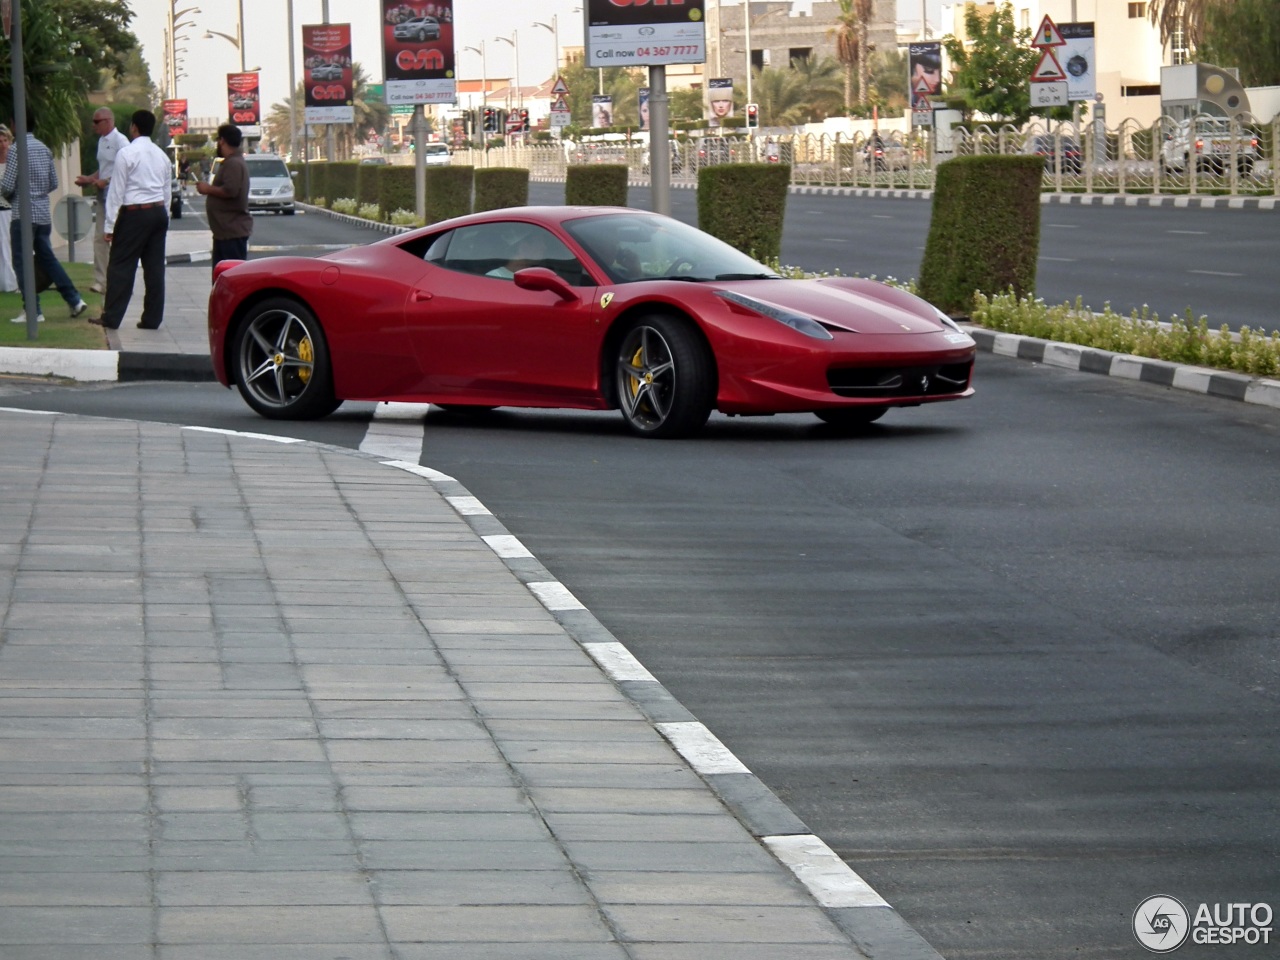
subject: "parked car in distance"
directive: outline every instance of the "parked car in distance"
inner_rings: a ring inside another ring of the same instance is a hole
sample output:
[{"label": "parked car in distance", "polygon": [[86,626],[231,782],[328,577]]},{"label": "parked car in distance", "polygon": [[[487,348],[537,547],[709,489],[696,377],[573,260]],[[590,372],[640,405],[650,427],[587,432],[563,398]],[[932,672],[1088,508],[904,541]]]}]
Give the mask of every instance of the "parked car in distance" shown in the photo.
[{"label": "parked car in distance", "polygon": [[737,142],[723,137],[704,137],[699,139],[697,144],[696,163],[699,168],[712,165],[731,163],[737,158],[735,149]]},{"label": "parked car in distance", "polygon": [[[261,210],[293,215],[295,210],[293,175],[280,156],[272,154],[247,154],[245,158],[250,177],[249,211]],[[212,183],[222,162],[221,158],[214,160],[208,180]]]},{"label": "parked car in distance", "polygon": [[394,38],[398,40],[415,40],[423,42],[440,38],[441,34],[439,22],[435,17],[427,16],[413,17],[398,24],[393,29]]},{"label": "parked car in distance", "polygon": [[1221,176],[1229,169],[1234,154],[1237,172],[1242,176],[1250,176],[1258,156],[1258,138],[1247,126],[1224,117],[1199,116],[1193,121],[1183,119],[1167,134],[1161,148],[1161,160],[1165,173],[1186,173],[1194,155],[1196,173],[1206,173]]},{"label": "parked car in distance", "polygon": [[424,163],[427,165],[448,165],[451,161],[451,154],[446,143],[433,142],[424,144]]},{"label": "parked car in distance", "polygon": [[363,165],[388,165],[389,161],[387,157],[383,156],[366,156],[359,162]]},{"label": "parked car in distance", "polygon": [[1074,136],[1043,134],[1030,137],[1024,146],[1024,153],[1045,157],[1045,172],[1053,173],[1078,174],[1083,170],[1083,154],[1079,142]]}]

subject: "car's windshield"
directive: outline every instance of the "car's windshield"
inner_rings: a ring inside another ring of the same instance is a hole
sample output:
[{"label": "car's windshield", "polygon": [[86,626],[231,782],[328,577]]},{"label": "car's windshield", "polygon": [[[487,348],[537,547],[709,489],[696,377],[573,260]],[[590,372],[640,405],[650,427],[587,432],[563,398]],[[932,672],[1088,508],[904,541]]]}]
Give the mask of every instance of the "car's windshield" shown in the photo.
[{"label": "car's windshield", "polygon": [[608,274],[612,282],[619,283],[658,279],[675,279],[697,281],[777,277],[775,272],[721,241],[679,221],[656,215],[620,213],[586,217],[565,221],[564,228]]},{"label": "car's windshield", "polygon": [[277,157],[257,157],[249,156],[245,158],[249,172],[251,178],[283,178],[288,179],[290,175],[288,170],[283,161]]}]

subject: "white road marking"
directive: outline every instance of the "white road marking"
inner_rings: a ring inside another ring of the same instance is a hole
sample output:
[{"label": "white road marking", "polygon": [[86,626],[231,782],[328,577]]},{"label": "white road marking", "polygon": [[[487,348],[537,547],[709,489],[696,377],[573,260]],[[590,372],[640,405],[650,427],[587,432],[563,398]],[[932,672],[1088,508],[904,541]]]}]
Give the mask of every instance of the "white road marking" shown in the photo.
[{"label": "white road marking", "polygon": [[270,435],[258,433],[198,426],[187,425],[181,428],[185,430],[264,440],[289,444],[307,442],[301,439]]},{"label": "white road marking", "polygon": [[657,723],[656,727],[697,773],[704,775],[735,773],[750,773],[749,769],[707,728],[700,721]]},{"label": "white road marking", "polygon": [[761,839],[782,863],[786,865],[824,907],[831,908],[860,907],[889,907],[888,903],[820,839],[814,835],[767,836]]},{"label": "white road marking", "polygon": [[1059,262],[1077,262],[1077,258],[1069,258],[1045,256],[1040,256],[1038,259]]},{"label": "white road marking", "polygon": [[1183,230],[1171,229],[1165,231],[1165,233],[1187,235],[1207,235],[1209,231],[1197,230]]},{"label": "white road marking", "polygon": [[1189,273],[1230,278],[1237,278],[1245,276],[1241,273],[1204,270],[1197,270],[1193,269],[1188,271]]},{"label": "white road marking", "polygon": [[396,460],[416,463],[421,459],[423,440],[423,425],[429,406],[425,404],[395,403],[380,403],[374,410],[373,418],[359,447],[361,452]]}]

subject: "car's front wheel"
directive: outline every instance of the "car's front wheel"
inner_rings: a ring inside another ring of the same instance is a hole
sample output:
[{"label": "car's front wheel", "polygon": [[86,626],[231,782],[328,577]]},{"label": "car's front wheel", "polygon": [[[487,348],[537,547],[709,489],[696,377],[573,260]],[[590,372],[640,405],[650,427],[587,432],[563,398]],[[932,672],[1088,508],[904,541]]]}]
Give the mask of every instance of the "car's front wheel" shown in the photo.
[{"label": "car's front wheel", "polygon": [[649,438],[671,438],[687,436],[699,430],[709,417],[715,398],[714,362],[706,345],[689,322],[670,316],[654,315],[637,320],[624,334],[619,345],[616,364],[617,391],[623,417],[632,432]]},{"label": "car's front wheel", "polygon": [[266,300],[255,306],[238,328],[233,345],[233,367],[235,383],[246,403],[260,415],[269,419],[296,420],[321,418],[334,411],[342,401],[334,397],[332,373],[326,340],[318,320],[306,306],[292,298],[278,297]]}]

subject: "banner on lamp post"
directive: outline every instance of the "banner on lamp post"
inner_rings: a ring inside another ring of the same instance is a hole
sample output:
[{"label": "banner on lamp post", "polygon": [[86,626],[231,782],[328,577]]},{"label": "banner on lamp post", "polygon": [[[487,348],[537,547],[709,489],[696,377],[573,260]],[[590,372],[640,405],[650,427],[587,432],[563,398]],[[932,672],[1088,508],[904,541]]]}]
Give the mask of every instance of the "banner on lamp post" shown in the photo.
[{"label": "banner on lamp post", "polygon": [[304,115],[306,124],[354,123],[354,75],[352,63],[351,24],[303,24],[302,31],[304,77]]},{"label": "banner on lamp post", "polygon": [[238,126],[245,137],[257,137],[261,135],[261,111],[259,74],[255,72],[227,73],[228,115],[230,122]]},{"label": "banner on lamp post", "polygon": [[162,120],[172,138],[187,133],[189,128],[188,103],[187,99],[167,99],[162,102]]},{"label": "banner on lamp post", "polygon": [[387,105],[457,103],[457,97],[452,0],[441,0],[415,8],[396,0],[381,0],[383,52],[386,101]]}]

